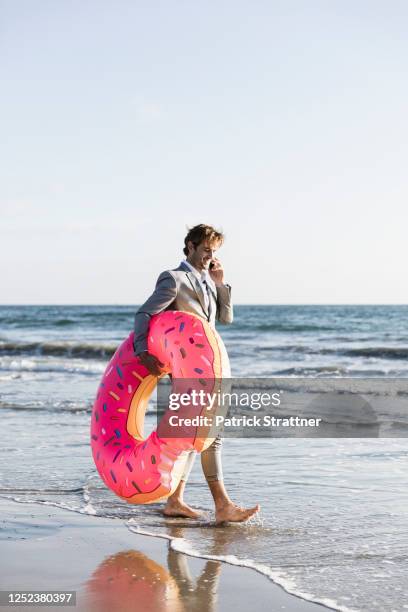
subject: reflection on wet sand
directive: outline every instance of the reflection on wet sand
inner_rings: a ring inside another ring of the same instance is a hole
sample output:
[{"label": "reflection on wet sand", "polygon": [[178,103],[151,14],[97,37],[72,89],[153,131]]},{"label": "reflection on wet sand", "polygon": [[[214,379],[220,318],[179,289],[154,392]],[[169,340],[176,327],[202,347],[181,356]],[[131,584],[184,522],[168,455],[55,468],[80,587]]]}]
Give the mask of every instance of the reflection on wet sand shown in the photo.
[{"label": "reflection on wet sand", "polygon": [[215,611],[217,591],[221,567],[221,563],[216,561],[208,561],[196,582],[189,569],[187,556],[173,551],[169,548],[167,559],[168,570],[137,550],[121,551],[104,559],[87,582],[83,610],[90,612],[110,612],[114,611],[127,612],[141,611],[146,612],[187,612],[191,610],[206,612]]},{"label": "reflection on wet sand", "polygon": [[[208,559],[199,577],[194,578],[189,570],[189,556],[168,547],[167,568],[136,550],[121,551],[106,558],[93,573],[86,585],[86,612],[136,612],[187,612],[193,609],[197,612],[217,612],[217,595],[223,562]],[[232,544],[250,539],[264,538],[266,529],[262,524],[232,525],[228,527],[216,527],[210,522],[168,518],[164,523],[166,533],[169,538],[188,539],[188,533],[191,529],[198,530],[207,544],[207,554],[214,556],[222,556],[230,554]]]}]

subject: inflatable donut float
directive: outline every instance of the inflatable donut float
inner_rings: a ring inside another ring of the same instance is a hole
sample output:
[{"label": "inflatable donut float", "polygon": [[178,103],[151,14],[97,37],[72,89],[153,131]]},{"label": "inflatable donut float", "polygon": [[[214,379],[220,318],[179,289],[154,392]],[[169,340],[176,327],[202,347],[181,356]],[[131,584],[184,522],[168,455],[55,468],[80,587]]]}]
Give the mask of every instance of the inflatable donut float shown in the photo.
[{"label": "inflatable donut float", "polygon": [[[144,439],[144,419],[149,399],[155,388],[159,379],[168,374],[172,375],[172,390],[185,381],[185,390],[202,389],[208,392],[216,392],[222,379],[230,377],[229,359],[223,343],[217,332],[204,320],[190,313],[178,311],[165,311],[151,318],[148,335],[148,350],[164,364],[162,376],[158,377],[151,375],[134,354],[132,332],[117,349],[107,366],[98,389],[92,411],[91,424],[91,445],[94,462],[103,482],[115,493],[130,504],[145,504],[159,501],[171,495],[178,486],[187,456],[186,450],[204,451],[213,441],[215,436],[213,429],[203,426],[192,426],[178,431],[177,435],[171,435],[168,425],[169,409],[164,415],[157,429]],[[208,415],[208,406],[201,404],[194,408],[190,406],[185,409],[189,416]]]}]

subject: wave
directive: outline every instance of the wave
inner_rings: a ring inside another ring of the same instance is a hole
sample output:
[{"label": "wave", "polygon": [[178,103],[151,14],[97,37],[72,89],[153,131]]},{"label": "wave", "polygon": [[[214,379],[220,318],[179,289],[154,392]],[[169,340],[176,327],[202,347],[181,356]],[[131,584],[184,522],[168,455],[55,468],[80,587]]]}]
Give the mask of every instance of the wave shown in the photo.
[{"label": "wave", "polygon": [[35,489],[25,488],[0,488],[0,495],[14,493],[46,493],[59,494],[80,493],[84,493],[84,486],[77,487],[68,489],[54,488],[39,488]]},{"label": "wave", "polygon": [[23,359],[19,362],[15,360],[7,364],[4,359],[0,359],[0,372],[10,372],[14,374],[10,375],[1,375],[0,380],[10,380],[16,378],[21,378],[24,373],[34,374],[37,373],[52,373],[77,374],[89,376],[99,375],[104,372],[105,362],[97,363],[93,362],[87,363],[83,363],[79,360],[75,362],[71,361],[64,364],[50,360],[41,362],[33,360]]},{"label": "wave", "polygon": [[59,319],[54,322],[55,327],[56,326],[59,327],[64,326],[62,327],[73,325],[77,323],[78,322],[72,319]]},{"label": "wave", "polygon": [[[92,410],[93,402],[89,400],[87,401],[83,401],[59,400],[52,403],[39,400],[24,403],[20,403],[5,401],[0,401],[0,410],[4,409],[16,411],[41,412],[64,412],[75,413],[82,412],[91,414]],[[146,414],[150,414],[155,415],[157,411],[154,401],[150,399],[147,406]]]},{"label": "wave", "polygon": [[333,331],[337,328],[330,326],[325,326],[317,324],[311,324],[281,323],[240,323],[236,322],[234,330],[223,329],[227,333],[230,331],[234,334],[235,328],[238,333],[241,331],[251,331],[249,332],[258,331],[293,332],[304,332]]},{"label": "wave", "polygon": [[304,353],[318,355],[334,355],[368,357],[376,357],[388,359],[408,359],[408,347],[404,346],[361,346],[349,348],[337,347],[324,347],[320,348],[313,346],[301,344],[289,344],[287,345],[276,345],[262,346],[257,348],[258,351],[265,352],[274,351]]},{"label": "wave", "polygon": [[15,403],[15,402],[0,401],[0,410],[5,409],[17,411],[26,411],[30,412],[34,411],[57,412],[71,412],[69,413],[85,412],[90,414],[92,411],[92,403],[90,402],[58,401],[53,403],[49,403],[38,401],[28,402],[24,404]]},{"label": "wave", "polygon": [[29,355],[58,356],[74,358],[110,359],[117,348],[119,344],[99,344],[66,342],[16,342],[0,341],[0,355],[14,356],[15,355]]},{"label": "wave", "polygon": [[334,377],[339,376],[343,377],[360,376],[384,376],[385,372],[382,370],[372,370],[374,371],[358,370],[350,371],[349,369],[336,366],[321,366],[309,367],[299,366],[297,367],[290,367],[275,371],[271,374],[274,376],[288,376],[299,377],[322,376]]},{"label": "wave", "polygon": [[36,310],[32,314],[27,312],[24,308],[18,311],[10,311],[2,314],[0,306],[0,325],[4,327],[10,327],[14,329],[36,329],[41,328],[46,329],[50,329],[68,326],[73,326],[91,328],[96,328],[107,325],[111,327],[123,326],[132,327],[134,316],[137,307],[124,310],[113,310],[109,311],[97,308],[87,311],[82,311],[69,308],[65,309],[61,308],[57,311]]},{"label": "wave", "polygon": [[344,351],[340,351],[340,353],[346,356],[357,357],[363,357],[370,358],[372,357],[386,359],[408,359],[408,347],[398,347],[378,346],[376,347],[363,347],[348,349]]},{"label": "wave", "polygon": [[[65,357],[71,359],[89,359],[105,361],[110,359],[118,347],[122,339],[120,337],[117,342],[52,341],[38,341],[18,342],[0,338],[0,356],[36,356]],[[256,346],[256,353],[272,353],[326,356],[335,356],[367,359],[372,358],[387,360],[408,360],[408,346],[404,345],[400,346],[381,345],[373,346],[317,346],[314,341],[321,341],[317,338],[309,343],[273,344],[265,344],[261,346]],[[238,326],[236,330],[228,330],[228,336],[230,354],[233,355],[235,350],[242,350],[243,346],[239,342],[242,327]],[[248,328],[248,330],[273,329],[278,327],[269,325],[260,325]],[[61,319],[61,325],[70,325],[70,319]],[[311,329],[318,329],[313,326],[305,326]],[[330,338],[330,345],[334,340]],[[251,343],[250,348],[255,348]],[[256,334],[252,338],[256,340]]]}]

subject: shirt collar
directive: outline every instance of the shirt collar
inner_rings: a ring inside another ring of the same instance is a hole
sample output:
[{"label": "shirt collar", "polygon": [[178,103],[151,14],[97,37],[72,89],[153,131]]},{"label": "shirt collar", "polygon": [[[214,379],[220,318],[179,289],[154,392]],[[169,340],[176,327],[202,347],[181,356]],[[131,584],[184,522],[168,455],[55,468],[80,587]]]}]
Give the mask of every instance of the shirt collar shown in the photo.
[{"label": "shirt collar", "polygon": [[209,276],[207,271],[206,270],[200,271],[202,272],[199,271],[190,264],[187,260],[183,260],[183,262],[190,270],[196,277],[196,278],[202,282],[204,281],[209,282]]}]

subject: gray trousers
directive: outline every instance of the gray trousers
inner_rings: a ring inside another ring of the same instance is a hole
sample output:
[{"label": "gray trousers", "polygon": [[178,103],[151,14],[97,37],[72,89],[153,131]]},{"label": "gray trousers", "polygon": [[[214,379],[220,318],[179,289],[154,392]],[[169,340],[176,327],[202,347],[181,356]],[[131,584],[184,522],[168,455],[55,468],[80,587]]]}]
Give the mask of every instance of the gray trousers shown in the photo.
[{"label": "gray trousers", "polygon": [[[223,477],[221,455],[222,439],[219,434],[207,449],[201,453],[201,459],[202,469],[207,482],[222,481]],[[183,451],[180,456],[180,457],[188,455],[180,481],[187,481],[196,457],[197,453],[194,449],[190,451]],[[170,381],[173,375],[169,374]]]},{"label": "gray trousers", "polygon": [[[202,469],[207,482],[222,481],[223,479],[221,456],[222,438],[218,435],[214,441],[206,450],[201,453],[201,459]],[[182,451],[188,456],[181,479],[183,481],[187,481],[197,454],[193,449],[192,451]]]}]

